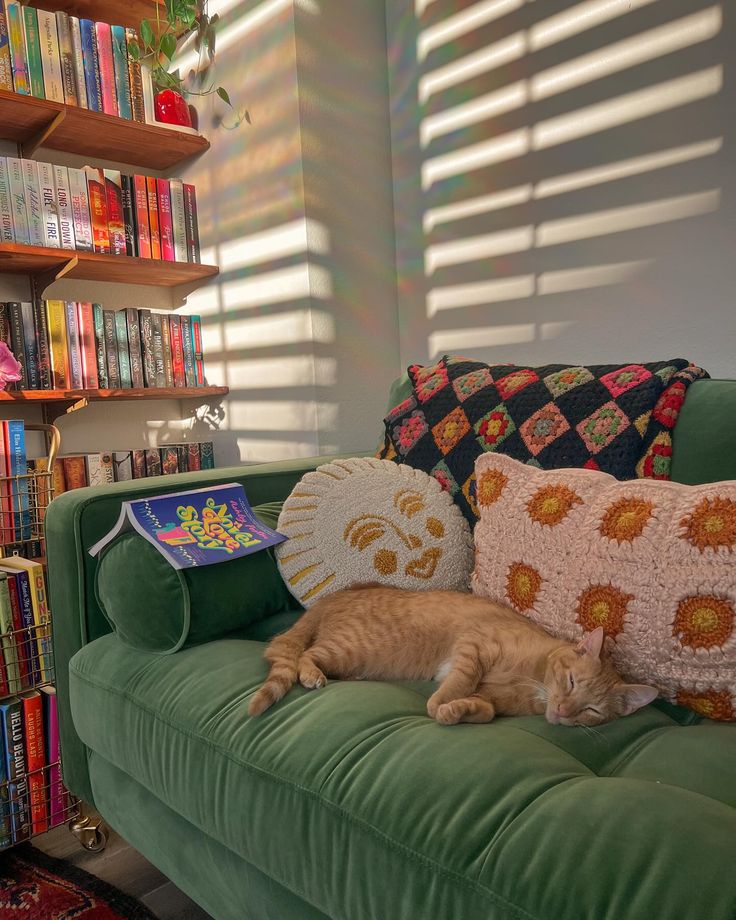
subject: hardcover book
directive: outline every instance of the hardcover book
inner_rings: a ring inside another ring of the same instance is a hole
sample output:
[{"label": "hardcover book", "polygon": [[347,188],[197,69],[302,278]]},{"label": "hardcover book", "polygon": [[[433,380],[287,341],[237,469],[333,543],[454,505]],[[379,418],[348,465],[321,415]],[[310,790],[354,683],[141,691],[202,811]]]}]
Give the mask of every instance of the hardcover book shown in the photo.
[{"label": "hardcover book", "polygon": [[176,262],[187,262],[186,227],[186,219],[184,203],[183,182],[178,179],[171,179],[169,183],[170,189],[171,205],[175,258]]},{"label": "hardcover book", "polygon": [[51,648],[51,636],[49,624],[49,614],[45,579],[42,563],[17,556],[10,556],[1,560],[4,566],[13,570],[20,570],[22,576],[24,572],[28,579],[28,586],[32,608],[31,621],[33,627],[32,636],[35,640],[38,662],[38,677],[41,682],[53,679],[53,662]]},{"label": "hardcover book", "polygon": [[66,491],[87,486],[86,468],[85,457],[80,455],[73,455],[61,458],[61,463],[63,464],[65,487]]},{"label": "hardcover book", "polygon": [[25,362],[28,389],[40,389],[38,342],[35,328],[33,304],[29,302],[24,302],[20,304],[23,329]]},{"label": "hardcover book", "polygon": [[187,387],[196,387],[196,374],[194,360],[194,354],[191,319],[188,315],[181,315],[181,330],[183,349],[185,379]]},{"label": "hardcover book", "polygon": [[60,226],[56,196],[56,182],[53,164],[40,162],[37,164],[42,211],[45,245],[50,248],[61,248]]},{"label": "hardcover book", "polygon": [[73,56],[72,38],[68,14],[63,11],[56,12],[57,28],[61,66],[62,80],[64,92],[64,102],[68,105],[77,107],[79,103],[76,84],[76,73]]},{"label": "hardcover book", "polygon": [[131,388],[132,382],[129,343],[127,329],[127,319],[125,310],[120,310],[115,312],[115,321],[116,335],[118,350],[118,365],[120,380],[120,386],[123,388]]},{"label": "hardcover book", "polygon": [[111,484],[115,482],[114,473],[114,467],[113,456],[111,452],[103,452],[99,454],[103,480],[103,484]]},{"label": "hardcover book", "polygon": [[36,334],[38,357],[38,365],[39,385],[41,389],[52,389],[52,368],[46,306],[42,300],[36,300],[33,304],[33,315]]},{"label": "hardcover book", "polygon": [[188,461],[188,446],[185,444],[176,445],[177,453],[177,464],[179,472],[189,472]]},{"label": "hardcover book", "polygon": [[107,368],[107,362],[103,310],[100,304],[92,304],[93,314],[93,323],[95,344],[96,350],[98,383],[100,389],[107,389],[109,386],[109,380]]},{"label": "hardcover book", "polygon": [[[0,716],[0,850],[12,845],[12,821],[9,797],[7,764],[5,754],[5,742],[3,735],[2,720]],[[3,5],[3,0],[0,0],[0,15],[2,15]]]},{"label": "hardcover book", "polygon": [[6,157],[0,157],[0,241],[5,242],[15,242],[15,237],[13,219],[13,213],[12,198],[10,188],[10,180]]},{"label": "hardcover book", "polygon": [[160,452],[157,448],[150,448],[145,450],[145,462],[146,476],[151,477],[160,476],[162,472]]},{"label": "hardcover book", "polygon": [[169,388],[174,387],[173,370],[172,353],[170,335],[170,317],[166,314],[161,314],[162,338],[162,343],[164,362],[164,372],[165,386]]},{"label": "hardcover book", "polygon": [[53,169],[53,177],[59,226],[61,248],[69,250],[75,250],[74,216],[72,206],[68,167],[55,165]]},{"label": "hardcover book", "polygon": [[16,575],[17,596],[20,612],[20,620],[21,626],[27,639],[26,651],[28,663],[28,675],[30,683],[35,684],[41,680],[41,674],[39,658],[39,646],[35,630],[34,613],[31,582],[28,572],[10,564],[11,560],[18,557],[7,557],[0,560],[3,570]]},{"label": "hardcover book", "polygon": [[92,235],[94,251],[100,253],[107,254],[111,253],[108,217],[106,185],[103,170],[87,166],[83,170],[87,178],[90,214],[92,225]]},{"label": "hardcover book", "polygon": [[29,690],[19,695],[22,703],[24,744],[28,776],[28,791],[32,834],[44,833],[48,827],[46,807],[44,768],[46,760],[43,725],[43,706],[39,690]]},{"label": "hardcover book", "polygon": [[186,244],[188,261],[194,263],[201,263],[196,197],[195,188],[192,184],[183,183],[183,187],[185,218]]},{"label": "hardcover book", "polygon": [[70,387],[74,389],[83,389],[83,382],[82,361],[79,334],[79,328],[76,302],[65,302],[65,315],[68,351]]},{"label": "hardcover book", "polygon": [[93,238],[86,173],[81,169],[69,167],[68,172],[76,249],[84,251],[93,251]]},{"label": "hardcover book", "polygon": [[178,453],[175,446],[160,447],[162,471],[164,475],[169,475],[178,473]]},{"label": "hardcover book", "polygon": [[28,219],[25,201],[25,190],[22,160],[14,157],[7,157],[6,162],[8,168],[12,215],[14,228],[15,242],[22,244],[30,244],[30,237]]},{"label": "hardcover book", "polygon": [[5,342],[12,351],[12,347],[10,343],[10,324],[8,310],[8,305],[4,302],[0,302],[0,341]]},{"label": "hardcover book", "polygon": [[162,318],[161,314],[153,312],[151,317],[152,321],[153,339],[153,351],[155,366],[155,386],[161,388],[166,386],[163,344],[163,333]]},{"label": "hardcover book", "polygon": [[55,13],[42,10],[37,10],[38,22],[45,96],[50,101],[64,103],[64,87],[61,66],[61,61]]},{"label": "hardcover book", "polygon": [[16,302],[9,302],[7,305],[10,330],[11,349],[14,354],[21,365],[21,379],[18,383],[18,388],[22,390],[29,388],[29,378],[27,368],[27,361],[25,353],[25,339],[21,304]]},{"label": "hardcover book", "polygon": [[97,345],[95,339],[95,328],[93,306],[91,302],[77,302],[77,312],[82,370],[82,384],[84,388],[99,389],[99,381],[97,357]]},{"label": "hardcover book", "polygon": [[188,458],[187,465],[188,471],[199,471],[201,468],[200,451],[199,444],[195,442],[191,442],[187,444],[188,454]]},{"label": "hardcover book", "polygon": [[99,112],[103,111],[102,92],[99,57],[97,45],[97,40],[94,22],[88,19],[80,19],[80,30],[84,59],[84,70],[88,109]]},{"label": "hardcover book", "polygon": [[11,474],[9,448],[2,423],[0,423],[0,476],[4,477],[0,481],[0,543],[7,545],[13,543],[15,539],[15,531],[12,498],[12,487],[8,478]]},{"label": "hardcover book", "polygon": [[121,174],[119,170],[104,169],[103,173],[105,182],[109,238],[111,252],[115,255],[126,255],[127,252],[123,203]]},{"label": "hardcover book", "polygon": [[199,443],[201,470],[215,469],[214,452],[214,447],[213,442],[209,441]]},{"label": "hardcover book", "polygon": [[[7,433],[7,452],[10,459],[10,475],[14,477],[24,477],[27,472],[27,467],[24,424],[22,420],[11,420],[3,421],[4,437]],[[18,478],[12,490],[12,498],[14,518],[15,539],[23,541],[31,539],[31,526],[29,502],[29,490],[27,478]]]},{"label": "hardcover book", "polygon": [[139,322],[144,379],[146,387],[152,387],[156,386],[156,365],[154,353],[152,311],[145,309],[139,311]]},{"label": "hardcover book", "polygon": [[23,12],[21,4],[16,0],[5,0],[5,4],[14,91],[19,94],[30,95],[30,87],[25,45]]},{"label": "hardcover book", "polygon": [[132,452],[133,470],[133,478],[136,479],[147,478],[146,457],[146,452],[142,449],[137,449]]},{"label": "hardcover book", "polygon": [[69,359],[66,329],[66,311],[65,302],[58,300],[48,300],[46,304],[46,313],[48,330],[51,367],[52,388],[64,390],[70,387]]},{"label": "hardcover book", "polygon": [[137,243],[137,229],[135,217],[134,194],[132,177],[124,174],[121,175],[122,193],[123,215],[125,229],[126,249],[127,256],[135,256],[138,254]]},{"label": "hardcover book", "polygon": [[172,352],[172,369],[174,384],[175,387],[186,387],[186,383],[183,348],[181,326],[181,317],[173,313],[169,318],[171,348]]},{"label": "hardcover book", "polygon": [[38,17],[36,9],[25,5],[23,10],[26,51],[28,65],[30,90],[32,95],[39,98],[45,98],[42,58],[39,31]]},{"label": "hardcover book", "polygon": [[175,569],[204,566],[235,559],[283,542],[287,537],[261,523],[253,512],[242,485],[234,483],[123,502],[119,519],[111,531],[90,549],[90,555],[95,556],[121,533],[132,530],[138,533],[153,545]]},{"label": "hardcover book", "polygon": [[18,648],[15,637],[9,634],[14,630],[13,616],[7,572],[0,572],[0,628],[2,653],[6,686],[5,693],[18,693],[21,688],[21,681],[18,660]]},{"label": "hardcover book", "polygon": [[90,487],[101,486],[104,482],[101,460],[101,454],[97,453],[92,453],[85,456],[86,466],[87,482]]},{"label": "hardcover book", "polygon": [[84,65],[84,57],[79,17],[73,16],[69,16],[69,22],[71,37],[73,62],[77,94],[79,107],[87,109],[88,107],[86,84],[86,79]]},{"label": "hardcover book", "polygon": [[114,452],[113,457],[114,477],[115,481],[128,481],[134,479],[133,470],[133,451],[124,451],[122,452]]},{"label": "hardcover book", "polygon": [[29,632],[24,630],[25,625],[23,615],[19,585],[18,584],[20,573],[7,566],[3,571],[6,575],[11,607],[13,629],[20,638],[15,639],[18,661],[18,669],[21,689],[28,687],[31,681],[32,671],[32,659]]},{"label": "hardcover book", "polygon": [[23,739],[23,726],[22,705],[19,697],[11,697],[0,704],[0,721],[1,733],[4,738],[5,770],[8,780],[8,797],[9,801],[12,841],[16,843],[28,838],[30,829],[28,804],[27,770]]},{"label": "hardcover book", "polygon": [[203,356],[202,329],[201,317],[198,315],[191,315],[191,327],[193,342],[195,371],[196,386],[205,386],[205,377]]},{"label": "hardcover book", "polygon": [[43,213],[38,172],[38,165],[34,160],[21,159],[23,178],[23,185],[27,218],[29,230],[29,244],[44,247],[45,239]]},{"label": "hardcover book", "polygon": [[45,733],[45,742],[48,767],[47,771],[48,785],[48,805],[49,827],[54,827],[64,822],[66,813],[64,799],[65,795],[62,779],[60,761],[60,743],[58,723],[58,712],[56,690],[54,686],[45,686],[40,688],[43,704],[43,718]]},{"label": "hardcover book", "polygon": [[[145,123],[145,111],[143,93],[143,85],[140,61],[128,55],[128,70],[131,99],[132,119],[139,123]],[[126,41],[128,44],[137,37],[135,30],[129,28],[125,30],[126,32]]]},{"label": "hardcover book", "polygon": [[11,56],[9,44],[8,27],[7,17],[5,9],[4,0],[0,0],[0,89],[9,92],[14,92],[13,82]]},{"label": "hardcover book", "polygon": [[148,200],[149,220],[149,224],[151,247],[151,257],[155,259],[162,259],[159,223],[157,185],[157,181],[155,177],[146,176],[146,181]]},{"label": "hardcover book", "polygon": [[169,184],[167,179],[156,178],[158,204],[159,224],[161,243],[161,259],[168,261],[176,261],[173,234],[173,228]]},{"label": "hardcover book", "polygon": [[94,22],[97,41],[97,46],[102,93],[102,111],[110,115],[119,115],[115,84],[115,75],[112,42],[111,28],[109,24],[104,22]]},{"label": "hardcover book", "polygon": [[139,315],[137,308],[127,308],[125,311],[125,317],[127,328],[131,377],[131,383],[133,388],[143,388],[145,384],[141,343]]},{"label": "hardcover book", "polygon": [[147,187],[146,176],[133,175],[133,189],[137,235],[137,247],[138,255],[143,258],[151,258],[151,245]]},{"label": "hardcover book", "polygon": [[110,389],[119,389],[121,386],[120,372],[118,360],[118,350],[116,328],[115,311],[111,310],[103,310],[103,321],[105,346],[107,363],[108,381],[108,385]]},{"label": "hardcover book", "polygon": [[113,25],[111,29],[115,83],[118,111],[119,116],[132,121],[132,111],[128,64],[127,42],[125,27]]}]

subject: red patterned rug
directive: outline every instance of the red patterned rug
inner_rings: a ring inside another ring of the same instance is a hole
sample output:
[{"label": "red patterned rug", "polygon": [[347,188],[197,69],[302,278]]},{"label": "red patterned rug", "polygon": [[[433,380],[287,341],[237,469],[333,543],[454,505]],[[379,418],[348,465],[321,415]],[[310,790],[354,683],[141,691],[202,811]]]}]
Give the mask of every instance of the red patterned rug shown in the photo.
[{"label": "red patterned rug", "polygon": [[92,875],[63,861],[47,856],[33,846],[26,844],[0,854],[0,917],[4,920],[114,920],[155,920],[154,915],[141,903]]}]

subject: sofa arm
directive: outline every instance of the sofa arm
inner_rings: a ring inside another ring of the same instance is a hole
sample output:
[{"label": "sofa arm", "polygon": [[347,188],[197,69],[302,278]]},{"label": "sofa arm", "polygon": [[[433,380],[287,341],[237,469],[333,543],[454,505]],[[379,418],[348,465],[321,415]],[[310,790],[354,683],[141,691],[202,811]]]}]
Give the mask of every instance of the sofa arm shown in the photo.
[{"label": "sofa arm", "polygon": [[252,505],[284,500],[302,475],[332,458],[309,458],[173,475],[149,480],[139,480],[76,490],[61,495],[49,505],[45,521],[50,600],[53,622],[53,642],[64,780],[71,792],[94,805],[88,776],[86,748],[76,735],[72,719],[69,700],[69,660],[83,646],[111,630],[95,599],[94,588],[97,560],[89,556],[87,550],[111,529],[118,518],[122,501],[230,482],[241,482]]}]

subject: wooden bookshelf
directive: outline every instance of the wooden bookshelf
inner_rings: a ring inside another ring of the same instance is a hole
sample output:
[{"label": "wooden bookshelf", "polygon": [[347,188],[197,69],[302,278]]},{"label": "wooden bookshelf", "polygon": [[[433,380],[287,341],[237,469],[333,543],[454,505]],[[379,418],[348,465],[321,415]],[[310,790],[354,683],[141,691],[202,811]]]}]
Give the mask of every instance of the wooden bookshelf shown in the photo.
[{"label": "wooden bookshelf", "polygon": [[0,90],[0,137],[21,144],[23,156],[30,157],[40,145],[55,150],[83,155],[93,160],[102,159],[115,162],[134,163],[141,169],[166,170],[209,149],[209,141],[203,136],[140,123],[109,115],[51,101]]},{"label": "wooden bookshelf", "polygon": [[156,20],[156,8],[158,5],[160,18],[165,18],[165,7],[164,0],[107,0],[103,3],[98,0],[33,0],[28,4],[52,12],[63,11],[75,16],[138,29],[142,19]]}]

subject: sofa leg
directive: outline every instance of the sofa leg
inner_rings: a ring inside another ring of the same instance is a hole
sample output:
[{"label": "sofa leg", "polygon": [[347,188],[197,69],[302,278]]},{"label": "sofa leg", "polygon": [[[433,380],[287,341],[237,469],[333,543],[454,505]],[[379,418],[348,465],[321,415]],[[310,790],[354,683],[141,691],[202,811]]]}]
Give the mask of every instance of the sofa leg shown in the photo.
[{"label": "sofa leg", "polygon": [[69,828],[83,848],[91,852],[101,852],[105,849],[108,839],[108,830],[99,816],[92,817],[81,813],[78,818],[73,819],[69,824]]}]

